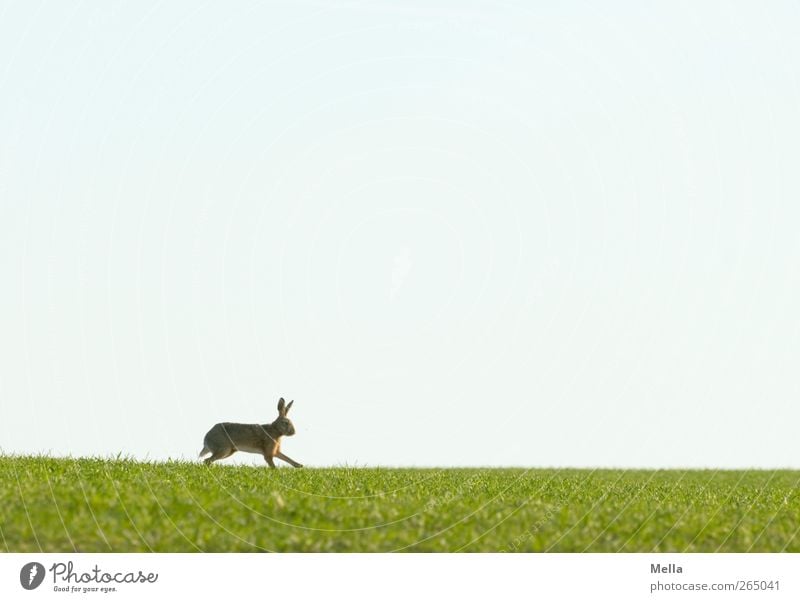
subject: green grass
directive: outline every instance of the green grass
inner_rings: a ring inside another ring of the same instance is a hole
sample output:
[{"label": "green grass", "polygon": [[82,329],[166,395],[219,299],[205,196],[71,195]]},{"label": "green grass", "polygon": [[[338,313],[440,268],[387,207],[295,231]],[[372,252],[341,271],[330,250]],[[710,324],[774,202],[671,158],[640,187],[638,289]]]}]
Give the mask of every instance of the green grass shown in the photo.
[{"label": "green grass", "polygon": [[657,471],[518,469],[387,469],[377,468],[277,469],[176,462],[150,463],[119,460],[0,456],[0,550],[16,552],[239,551],[502,551],[610,552],[675,551],[800,551],[800,471]]}]

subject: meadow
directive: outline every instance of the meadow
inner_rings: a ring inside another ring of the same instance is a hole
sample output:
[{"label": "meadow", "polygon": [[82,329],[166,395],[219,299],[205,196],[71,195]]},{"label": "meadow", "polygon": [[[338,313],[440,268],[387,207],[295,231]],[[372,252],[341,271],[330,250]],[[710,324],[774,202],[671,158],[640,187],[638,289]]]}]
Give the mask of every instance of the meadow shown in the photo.
[{"label": "meadow", "polygon": [[259,467],[175,462],[139,462],[127,459],[61,459],[45,457],[0,456],[0,552],[130,552],[257,551],[332,552],[501,552],[743,552],[800,551],[800,471],[618,470],[456,468],[441,469],[337,467],[271,470]]}]

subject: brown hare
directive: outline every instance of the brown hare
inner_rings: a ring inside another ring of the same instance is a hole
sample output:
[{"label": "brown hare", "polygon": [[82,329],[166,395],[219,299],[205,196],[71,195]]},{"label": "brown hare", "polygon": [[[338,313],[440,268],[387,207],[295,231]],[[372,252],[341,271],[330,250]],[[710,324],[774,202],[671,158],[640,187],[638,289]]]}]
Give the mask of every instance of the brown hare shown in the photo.
[{"label": "brown hare", "polygon": [[209,430],[204,439],[204,445],[199,457],[209,453],[213,454],[203,461],[208,465],[217,460],[227,458],[237,451],[261,454],[271,468],[275,468],[274,456],[298,468],[303,466],[279,451],[282,436],[291,436],[295,434],[295,429],[291,421],[287,418],[287,414],[294,401],[287,404],[281,397],[278,404],[279,417],[270,424],[264,424],[218,423]]}]

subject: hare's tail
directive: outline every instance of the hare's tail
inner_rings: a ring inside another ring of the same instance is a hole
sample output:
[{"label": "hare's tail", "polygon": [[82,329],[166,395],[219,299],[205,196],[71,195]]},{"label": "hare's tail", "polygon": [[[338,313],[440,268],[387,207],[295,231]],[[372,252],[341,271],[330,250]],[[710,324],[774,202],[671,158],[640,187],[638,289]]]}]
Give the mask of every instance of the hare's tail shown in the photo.
[{"label": "hare's tail", "polygon": [[201,457],[211,452],[210,451],[205,444],[203,448],[200,452],[199,455],[199,457]]}]

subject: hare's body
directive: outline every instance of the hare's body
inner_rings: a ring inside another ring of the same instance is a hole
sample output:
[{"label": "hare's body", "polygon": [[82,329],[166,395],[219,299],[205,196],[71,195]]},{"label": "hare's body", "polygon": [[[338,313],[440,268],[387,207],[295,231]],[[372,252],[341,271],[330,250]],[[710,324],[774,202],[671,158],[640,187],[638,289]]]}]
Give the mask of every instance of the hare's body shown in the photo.
[{"label": "hare's body", "polygon": [[275,467],[273,458],[276,457],[285,461],[295,467],[303,466],[280,452],[280,446],[282,436],[291,436],[296,433],[293,425],[286,415],[293,402],[287,404],[282,397],[278,405],[279,417],[271,424],[248,424],[225,422],[214,425],[205,436],[203,449],[199,456],[211,453],[210,457],[203,461],[207,464],[228,457],[237,451],[260,454],[271,467]]},{"label": "hare's body", "polygon": [[207,450],[213,453],[230,452],[225,454],[226,457],[236,451],[240,451],[273,456],[279,450],[281,434],[277,433],[271,424],[246,424],[225,422],[214,425],[205,436],[204,445]]}]

